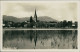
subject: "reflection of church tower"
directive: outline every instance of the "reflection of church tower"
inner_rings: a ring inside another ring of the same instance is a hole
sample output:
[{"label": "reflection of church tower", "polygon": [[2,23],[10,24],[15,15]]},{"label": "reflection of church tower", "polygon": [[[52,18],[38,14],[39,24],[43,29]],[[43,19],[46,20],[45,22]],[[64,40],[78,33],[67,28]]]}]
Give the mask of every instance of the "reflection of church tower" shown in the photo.
[{"label": "reflection of church tower", "polygon": [[37,39],[37,31],[35,30],[34,40],[35,44],[36,47]]},{"label": "reflection of church tower", "polygon": [[36,10],[35,8],[35,12],[34,17],[36,23],[37,21],[37,17]]}]

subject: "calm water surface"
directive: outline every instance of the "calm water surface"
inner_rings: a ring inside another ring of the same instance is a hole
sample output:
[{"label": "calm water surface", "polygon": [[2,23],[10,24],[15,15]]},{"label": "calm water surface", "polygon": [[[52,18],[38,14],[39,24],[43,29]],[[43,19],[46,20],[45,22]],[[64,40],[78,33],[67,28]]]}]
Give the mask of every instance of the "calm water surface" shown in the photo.
[{"label": "calm water surface", "polygon": [[15,49],[77,49],[77,30],[4,30],[3,33],[3,49],[8,49],[6,48]]}]

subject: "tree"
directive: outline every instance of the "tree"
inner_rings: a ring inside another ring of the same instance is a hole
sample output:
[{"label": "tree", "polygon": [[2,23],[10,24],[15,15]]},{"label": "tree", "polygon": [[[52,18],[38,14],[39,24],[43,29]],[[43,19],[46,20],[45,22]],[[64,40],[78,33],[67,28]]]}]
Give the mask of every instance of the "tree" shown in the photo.
[{"label": "tree", "polygon": [[22,22],[21,25],[21,27],[24,27],[25,24],[28,24],[26,22]]},{"label": "tree", "polygon": [[67,23],[68,28],[71,28],[72,26],[72,21],[68,21],[68,25]]},{"label": "tree", "polygon": [[78,26],[78,23],[76,21],[75,23],[75,28],[79,27]]},{"label": "tree", "polygon": [[65,28],[67,25],[67,21],[65,19],[63,22],[63,27]]},{"label": "tree", "polygon": [[30,18],[30,28],[32,28],[34,26],[34,22],[32,16]]},{"label": "tree", "polygon": [[30,23],[32,23],[33,22],[32,15],[30,18]]}]

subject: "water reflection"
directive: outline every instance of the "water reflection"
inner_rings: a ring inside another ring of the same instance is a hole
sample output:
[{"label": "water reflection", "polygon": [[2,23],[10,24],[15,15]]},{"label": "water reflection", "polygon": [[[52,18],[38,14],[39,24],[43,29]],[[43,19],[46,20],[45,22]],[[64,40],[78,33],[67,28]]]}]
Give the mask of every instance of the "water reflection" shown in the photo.
[{"label": "water reflection", "polygon": [[77,30],[4,30],[6,31],[2,31],[4,32],[3,35],[3,48],[8,48],[15,49],[13,48],[18,49],[77,49]]}]

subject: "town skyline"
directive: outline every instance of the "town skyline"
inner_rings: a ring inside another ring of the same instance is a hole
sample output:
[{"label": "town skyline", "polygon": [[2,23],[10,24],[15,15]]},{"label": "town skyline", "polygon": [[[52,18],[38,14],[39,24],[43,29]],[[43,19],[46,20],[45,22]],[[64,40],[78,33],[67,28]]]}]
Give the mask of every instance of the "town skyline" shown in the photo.
[{"label": "town skyline", "polygon": [[[30,16],[30,18],[28,20],[26,19],[25,21],[21,22],[18,21],[18,22],[14,22],[16,20],[17,21],[17,18],[16,19],[14,19],[15,17],[12,17],[12,16],[5,16],[5,15],[3,16],[3,26],[5,29],[6,27],[8,28],[11,27],[11,28],[13,27],[13,28],[20,28],[21,27],[21,28],[77,28],[78,26],[77,25],[78,25],[78,22],[77,21],[74,22],[72,21],[63,20],[63,21],[52,20],[52,19],[49,21],[46,20],[47,17],[45,17],[43,21],[40,21],[37,16],[37,17],[36,8],[34,12],[34,17]],[[13,18],[13,20],[11,20],[11,17]],[[7,20],[5,18],[8,18],[9,20]],[[44,21],[45,19],[46,21]],[[49,19],[50,17],[48,18]],[[10,18],[10,19],[9,19]],[[20,20],[20,19],[19,19]],[[52,21],[51,20],[52,20]]]}]

